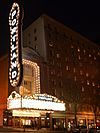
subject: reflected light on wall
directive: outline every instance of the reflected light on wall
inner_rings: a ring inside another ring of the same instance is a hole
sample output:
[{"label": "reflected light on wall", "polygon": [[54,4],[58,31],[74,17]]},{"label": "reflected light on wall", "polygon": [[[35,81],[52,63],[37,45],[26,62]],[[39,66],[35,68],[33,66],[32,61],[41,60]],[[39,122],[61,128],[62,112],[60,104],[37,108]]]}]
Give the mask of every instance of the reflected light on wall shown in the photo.
[{"label": "reflected light on wall", "polygon": [[38,64],[31,61],[24,59],[22,61],[24,66],[24,64],[25,64],[30,66],[34,68],[34,87],[35,85],[34,89],[35,87],[35,92],[33,93],[37,94],[35,93],[40,93],[40,69],[38,65],[36,65]]}]

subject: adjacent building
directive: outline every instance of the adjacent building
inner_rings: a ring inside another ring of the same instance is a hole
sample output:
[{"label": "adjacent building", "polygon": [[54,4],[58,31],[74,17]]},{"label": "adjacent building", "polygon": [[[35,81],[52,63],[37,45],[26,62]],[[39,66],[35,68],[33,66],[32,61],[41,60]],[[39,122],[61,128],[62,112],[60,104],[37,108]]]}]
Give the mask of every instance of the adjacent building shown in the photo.
[{"label": "adjacent building", "polygon": [[[56,96],[60,99],[63,99],[67,104],[66,103],[67,109],[66,107],[68,113],[75,111],[73,110],[74,106],[73,103],[81,104],[82,105],[78,107],[77,111],[79,112],[79,116],[77,112],[77,115],[78,123],[83,122],[86,124],[91,123],[93,123],[94,119],[93,111],[91,107],[92,106],[89,106],[91,97],[96,93],[100,94],[100,82],[99,78],[100,72],[99,67],[100,69],[100,47],[96,44],[90,41],[84,37],[77,33],[73,31],[67,27],[51,18],[45,15],[42,15],[28,27],[24,30],[23,34],[24,42],[24,47],[29,47],[35,50],[43,59],[43,65],[41,68],[41,93],[45,92],[51,95]],[[74,117],[74,115],[72,112],[72,116],[67,115],[67,120],[72,121],[73,121]],[[85,112],[85,116],[82,116],[82,112]]]},{"label": "adjacent building", "polygon": [[7,102],[8,92],[8,57],[6,54],[5,56],[0,58],[0,126],[4,125],[3,124],[3,111],[6,110],[7,106]]}]

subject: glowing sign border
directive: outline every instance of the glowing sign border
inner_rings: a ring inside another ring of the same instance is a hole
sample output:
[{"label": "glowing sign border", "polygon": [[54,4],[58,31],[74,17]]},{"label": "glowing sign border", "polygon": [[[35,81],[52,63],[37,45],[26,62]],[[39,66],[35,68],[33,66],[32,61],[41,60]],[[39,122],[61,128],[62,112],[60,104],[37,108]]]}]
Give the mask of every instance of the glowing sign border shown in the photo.
[{"label": "glowing sign border", "polygon": [[19,58],[20,58],[19,55],[19,51],[21,43],[21,28],[20,30],[21,26],[20,28],[21,23],[20,25],[21,16],[19,4],[14,2],[10,11],[9,18],[10,34],[10,60],[9,73],[9,77],[11,86],[15,87],[19,84],[21,72],[21,64]]}]

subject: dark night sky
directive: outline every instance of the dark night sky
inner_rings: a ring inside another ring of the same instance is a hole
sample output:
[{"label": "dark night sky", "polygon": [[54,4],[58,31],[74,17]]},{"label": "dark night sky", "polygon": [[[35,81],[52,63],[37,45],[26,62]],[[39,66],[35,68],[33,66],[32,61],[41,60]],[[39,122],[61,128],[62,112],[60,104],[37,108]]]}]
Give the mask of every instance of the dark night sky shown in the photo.
[{"label": "dark night sky", "polygon": [[[99,3],[95,3],[98,1],[96,0],[91,1],[87,0],[79,0],[81,1],[73,0],[17,0],[20,1],[23,5],[24,9],[24,13],[23,28],[24,29],[42,14],[46,14],[60,22],[77,32],[78,32],[84,36],[100,45],[100,7]],[[0,0],[0,55],[2,55],[8,51],[9,43],[9,35],[8,18],[10,9],[12,4],[14,0]]]}]

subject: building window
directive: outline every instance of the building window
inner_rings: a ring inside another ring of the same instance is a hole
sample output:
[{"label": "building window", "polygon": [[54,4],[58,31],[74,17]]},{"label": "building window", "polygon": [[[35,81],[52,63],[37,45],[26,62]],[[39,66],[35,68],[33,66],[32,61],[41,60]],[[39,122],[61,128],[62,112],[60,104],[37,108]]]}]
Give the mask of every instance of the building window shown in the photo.
[{"label": "building window", "polygon": [[93,50],[93,53],[95,53],[95,50]]},{"label": "building window", "polygon": [[83,71],[81,69],[80,71],[80,75],[83,75]]},{"label": "building window", "polygon": [[86,50],[84,49],[83,51],[85,55],[86,51]]},{"label": "building window", "polygon": [[55,90],[55,95],[57,95],[57,92],[55,88],[54,92]]},{"label": "building window", "polygon": [[88,75],[90,74],[86,73],[86,77],[90,76]]},{"label": "building window", "polygon": [[34,33],[36,33],[37,29],[36,31],[36,27],[34,30]]},{"label": "building window", "polygon": [[84,92],[84,87],[82,85],[82,92]]},{"label": "building window", "polygon": [[81,58],[79,54],[78,58],[80,61]]},{"label": "building window", "polygon": [[93,64],[92,60],[91,62],[90,60],[90,64]]},{"label": "building window", "polygon": [[29,38],[30,37],[30,33],[28,33]]},{"label": "building window", "polygon": [[77,78],[75,77],[77,76],[74,76],[74,80],[75,82]]},{"label": "building window", "polygon": [[92,86],[95,86],[95,84],[96,83],[92,82]]},{"label": "building window", "polygon": [[94,60],[96,60],[96,57],[94,55]]},{"label": "building window", "polygon": [[68,71],[69,70],[69,66],[66,66],[66,70]]},{"label": "building window", "polygon": [[34,47],[36,51],[38,49],[38,45],[36,43]]},{"label": "building window", "polygon": [[62,76],[62,72],[60,71],[58,71],[57,74],[58,77],[61,77]]},{"label": "building window", "polygon": [[76,72],[76,68],[74,68],[73,70],[74,74]]},{"label": "building window", "polygon": [[100,52],[98,52],[99,57],[100,56]]},{"label": "building window", "polygon": [[50,23],[49,25],[48,23],[48,29],[51,30],[52,30],[51,27]]},{"label": "building window", "polygon": [[31,43],[31,41],[29,41],[29,46]]},{"label": "building window", "polygon": [[53,75],[53,71],[49,72],[52,74],[50,75]]},{"label": "building window", "polygon": [[82,63],[80,61],[79,66],[82,67]]},{"label": "building window", "polygon": [[72,48],[74,48],[72,44],[71,47]]},{"label": "building window", "polygon": [[34,41],[38,40],[37,39],[36,35],[34,38]]},{"label": "building window", "polygon": [[50,65],[54,65],[55,64],[53,59],[50,63],[52,64]]},{"label": "building window", "polygon": [[59,81],[59,87],[62,87],[62,81]]},{"label": "building window", "polygon": [[66,56],[65,59],[66,63],[68,60],[68,58]]},{"label": "building window", "polygon": [[98,83],[98,88],[100,88],[100,85]]},{"label": "building window", "polygon": [[52,47],[53,47],[53,42],[51,41],[49,41],[49,46]]},{"label": "building window", "polygon": [[87,81],[87,85],[89,85],[90,84],[88,80]]},{"label": "building window", "polygon": [[57,53],[56,55],[58,59],[60,57],[61,56]]},{"label": "building window", "polygon": [[80,49],[78,47],[77,51],[80,52]]},{"label": "building window", "polygon": [[56,81],[54,80],[52,80],[53,87],[54,86],[56,85]]},{"label": "building window", "polygon": [[24,80],[24,85],[27,85],[27,81]]},{"label": "building window", "polygon": [[91,54],[89,54],[89,57],[91,57]]},{"label": "building window", "polygon": [[50,56],[51,58],[54,54],[54,53],[51,49],[50,51]]}]

